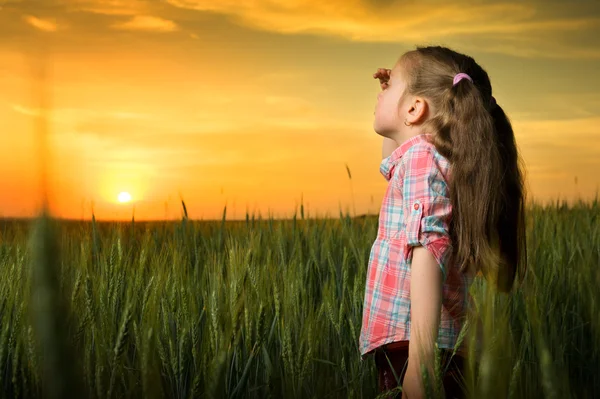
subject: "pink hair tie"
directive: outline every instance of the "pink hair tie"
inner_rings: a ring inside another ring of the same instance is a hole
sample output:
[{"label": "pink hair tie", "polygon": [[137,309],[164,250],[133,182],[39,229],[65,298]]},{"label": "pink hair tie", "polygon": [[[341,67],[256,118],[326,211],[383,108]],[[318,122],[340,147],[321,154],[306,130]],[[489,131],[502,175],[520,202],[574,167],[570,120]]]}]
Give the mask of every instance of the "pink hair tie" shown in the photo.
[{"label": "pink hair tie", "polygon": [[468,75],[464,73],[459,73],[454,77],[453,82],[453,86],[457,84],[458,82],[464,78],[468,79],[469,81],[473,82],[472,78]]}]

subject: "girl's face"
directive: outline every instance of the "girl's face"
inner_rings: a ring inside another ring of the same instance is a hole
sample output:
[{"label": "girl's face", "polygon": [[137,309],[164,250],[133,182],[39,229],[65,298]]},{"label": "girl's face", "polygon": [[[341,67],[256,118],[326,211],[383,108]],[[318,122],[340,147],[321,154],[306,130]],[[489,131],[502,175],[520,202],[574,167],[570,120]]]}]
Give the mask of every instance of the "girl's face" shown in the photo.
[{"label": "girl's face", "polygon": [[406,85],[405,80],[402,75],[402,69],[397,64],[392,70],[388,83],[378,95],[376,109],[375,107],[374,130],[380,135],[386,137],[393,138],[399,134],[404,128],[403,106],[405,101],[406,93]]}]

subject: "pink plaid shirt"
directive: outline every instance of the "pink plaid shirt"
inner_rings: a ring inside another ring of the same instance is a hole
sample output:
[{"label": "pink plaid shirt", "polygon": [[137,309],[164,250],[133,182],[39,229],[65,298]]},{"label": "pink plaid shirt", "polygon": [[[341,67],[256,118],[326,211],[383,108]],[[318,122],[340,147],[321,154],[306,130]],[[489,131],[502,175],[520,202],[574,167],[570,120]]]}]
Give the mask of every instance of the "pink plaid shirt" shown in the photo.
[{"label": "pink plaid shirt", "polygon": [[417,135],[404,142],[388,157],[381,161],[380,171],[389,182],[380,211],[377,237],[371,249],[366,282],[362,325],[359,344],[362,358],[377,347],[393,342],[410,340],[410,285],[412,254],[412,247],[422,245],[436,258],[443,275],[443,301],[438,338],[439,348],[453,349],[463,324],[469,302],[468,289],[472,279],[446,263],[450,254],[451,244],[448,232],[452,209],[447,185],[450,164],[427,139],[427,135]]}]

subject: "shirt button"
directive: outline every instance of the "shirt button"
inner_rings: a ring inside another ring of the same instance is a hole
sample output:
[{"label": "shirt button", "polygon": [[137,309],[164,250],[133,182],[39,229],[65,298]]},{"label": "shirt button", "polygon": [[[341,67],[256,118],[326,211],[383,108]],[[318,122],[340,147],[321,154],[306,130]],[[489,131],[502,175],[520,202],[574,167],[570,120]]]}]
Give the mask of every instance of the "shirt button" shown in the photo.
[{"label": "shirt button", "polygon": [[417,203],[414,204],[414,209],[417,210],[419,209],[419,204]]}]

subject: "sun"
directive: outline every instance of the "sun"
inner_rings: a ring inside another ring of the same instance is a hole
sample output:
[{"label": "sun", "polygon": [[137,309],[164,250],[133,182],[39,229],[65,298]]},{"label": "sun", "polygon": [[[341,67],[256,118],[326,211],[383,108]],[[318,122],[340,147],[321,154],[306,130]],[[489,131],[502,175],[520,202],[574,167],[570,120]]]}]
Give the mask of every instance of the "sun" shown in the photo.
[{"label": "sun", "polygon": [[118,201],[121,203],[125,203],[130,202],[132,198],[130,194],[127,192],[120,192],[118,196]]}]

